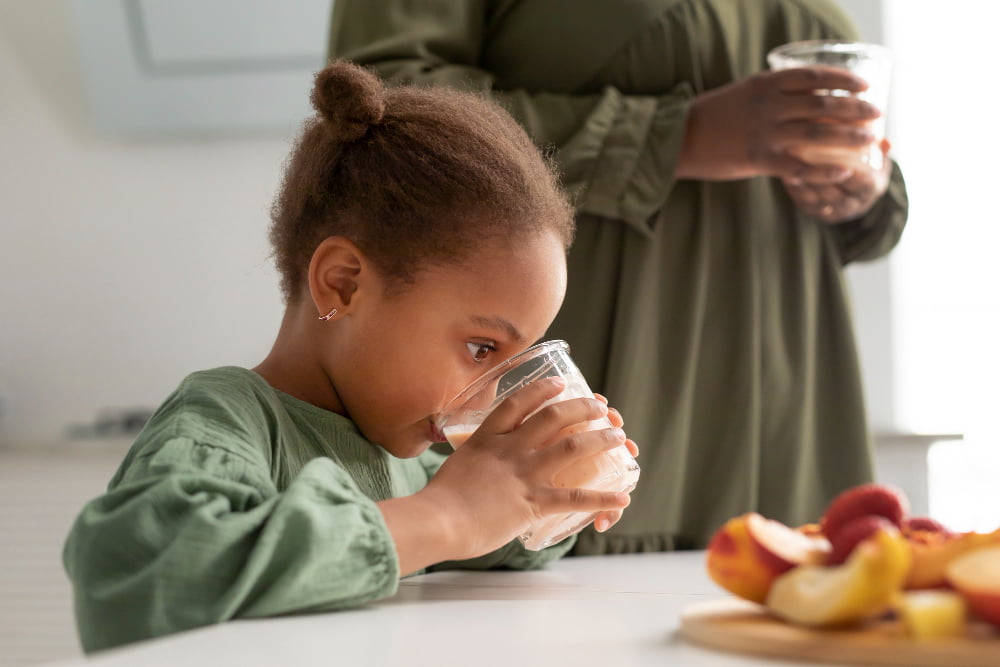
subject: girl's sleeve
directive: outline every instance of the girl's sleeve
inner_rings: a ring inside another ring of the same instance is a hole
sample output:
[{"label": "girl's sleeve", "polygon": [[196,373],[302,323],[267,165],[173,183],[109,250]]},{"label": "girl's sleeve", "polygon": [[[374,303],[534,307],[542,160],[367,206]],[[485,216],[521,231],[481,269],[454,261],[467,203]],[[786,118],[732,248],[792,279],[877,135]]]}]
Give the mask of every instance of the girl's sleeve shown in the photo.
[{"label": "girl's sleeve", "polygon": [[308,463],[285,491],[279,494],[270,479],[266,463],[247,452],[176,438],[133,462],[124,478],[109,493],[90,502],[76,521],[64,548],[64,561],[73,585],[79,632],[84,649],[90,651],[239,617],[259,617],[306,610],[328,610],[357,605],[395,594],[400,572],[394,544],[378,508],[331,459],[319,458]]},{"label": "girl's sleeve", "polygon": [[522,125],[537,144],[551,150],[560,167],[563,182],[579,212],[625,221],[646,234],[654,214],[663,206],[674,185],[674,173],[682,145],[687,112],[692,94],[686,83],[663,95],[625,95],[610,86],[595,94],[583,95],[498,89],[498,77],[480,66],[479,61],[491,3],[481,0],[473,2],[408,2],[404,0],[338,0],[334,5],[329,55],[368,66],[390,83],[440,84],[467,90],[491,93]]}]

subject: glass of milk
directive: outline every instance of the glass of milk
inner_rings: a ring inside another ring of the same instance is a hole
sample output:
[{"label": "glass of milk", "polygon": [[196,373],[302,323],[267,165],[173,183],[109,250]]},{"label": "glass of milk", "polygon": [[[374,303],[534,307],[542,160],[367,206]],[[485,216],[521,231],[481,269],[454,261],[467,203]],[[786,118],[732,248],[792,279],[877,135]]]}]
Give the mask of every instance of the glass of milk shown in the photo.
[{"label": "glass of milk", "polygon": [[[593,396],[593,392],[571,358],[566,341],[555,340],[540,343],[492,368],[457,395],[436,420],[436,424],[454,448],[461,447],[487,416],[507,397],[530,383],[543,378],[557,376],[564,378],[566,385],[564,390],[541,406],[573,398]],[[558,486],[628,493],[635,487],[639,474],[639,466],[623,444],[613,449],[579,461],[563,470],[554,480]],[[519,538],[528,550],[539,550],[554,544],[579,531],[595,518],[596,512],[577,512],[566,515],[546,516]],[[606,417],[570,427],[567,433],[610,428],[611,424]]]},{"label": "glass of milk", "polygon": [[[883,154],[879,144],[885,136],[886,118],[892,65],[890,51],[886,47],[874,44],[828,40],[812,40],[789,43],[775,48],[768,53],[767,62],[772,70],[819,66],[848,70],[864,79],[869,84],[867,89],[856,96],[874,105],[883,113],[880,117],[868,123],[876,139],[863,149],[823,146],[807,147],[792,151],[796,157],[811,164],[833,164],[852,169],[866,166],[877,171],[883,167]],[[815,90],[816,95],[848,96],[852,93],[842,90]]]}]

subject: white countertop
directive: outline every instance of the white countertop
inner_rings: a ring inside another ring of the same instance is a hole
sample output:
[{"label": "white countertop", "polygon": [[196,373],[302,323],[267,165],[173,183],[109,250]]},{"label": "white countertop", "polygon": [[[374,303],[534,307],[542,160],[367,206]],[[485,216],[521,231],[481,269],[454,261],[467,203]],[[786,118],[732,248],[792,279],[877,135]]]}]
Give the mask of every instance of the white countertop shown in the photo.
[{"label": "white countertop", "polygon": [[789,664],[699,648],[676,636],[683,608],[706,599],[722,597],[726,594],[706,577],[704,551],[566,558],[538,571],[452,571],[422,575],[403,580],[395,597],[354,610],[225,623],[52,665],[90,665],[102,667],[295,666],[496,666],[526,665],[689,666],[700,667]]}]

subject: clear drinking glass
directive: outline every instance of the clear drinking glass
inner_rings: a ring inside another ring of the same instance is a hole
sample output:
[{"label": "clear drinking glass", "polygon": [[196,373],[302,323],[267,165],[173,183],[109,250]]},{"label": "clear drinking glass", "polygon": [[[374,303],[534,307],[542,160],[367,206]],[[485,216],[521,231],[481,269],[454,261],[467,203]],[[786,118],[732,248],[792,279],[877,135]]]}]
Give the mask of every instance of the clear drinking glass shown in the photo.
[{"label": "clear drinking glass", "polygon": [[[505,399],[530,383],[543,378],[557,376],[563,377],[566,383],[565,389],[540,407],[572,398],[593,397],[593,392],[571,358],[566,341],[556,340],[538,344],[492,368],[457,395],[436,420],[436,425],[455,449],[461,447],[488,415]],[[639,466],[623,444],[613,449],[577,462],[562,471],[554,480],[558,486],[629,493],[635,486],[639,475]],[[582,529],[595,518],[596,512],[576,512],[571,514],[549,516],[532,526],[520,538],[526,549],[539,550],[556,543]],[[568,433],[611,428],[611,423],[606,417],[571,427]]]},{"label": "clear drinking glass", "polygon": [[[849,71],[863,78],[868,84],[868,89],[857,94],[858,98],[865,100],[877,107],[883,114],[869,124],[876,141],[862,149],[826,147],[810,147],[792,152],[800,159],[811,164],[835,164],[851,169],[867,166],[873,169],[881,169],[883,165],[883,154],[879,144],[885,136],[886,118],[892,65],[890,50],[883,46],[874,44],[828,40],[812,40],[789,43],[775,48],[768,53],[767,62],[772,70],[817,66],[833,67]],[[816,95],[848,96],[852,93],[842,90],[816,90]]]}]

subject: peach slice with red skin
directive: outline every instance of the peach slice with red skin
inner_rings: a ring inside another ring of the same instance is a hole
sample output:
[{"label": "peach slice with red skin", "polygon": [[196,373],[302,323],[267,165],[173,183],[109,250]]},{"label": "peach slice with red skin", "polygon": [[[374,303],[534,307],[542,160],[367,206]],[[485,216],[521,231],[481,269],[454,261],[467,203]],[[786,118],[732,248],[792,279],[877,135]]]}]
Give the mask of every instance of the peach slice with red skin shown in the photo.
[{"label": "peach slice with red skin", "polygon": [[993,625],[1000,627],[1000,545],[992,545],[974,549],[954,559],[946,568],[946,580],[962,595],[972,612]]},{"label": "peach slice with red skin", "polygon": [[869,515],[858,517],[844,524],[830,541],[832,547],[826,562],[827,565],[838,565],[844,562],[859,543],[875,534],[879,530],[895,530],[895,526],[885,517],[876,515]]},{"label": "peach slice with red skin", "polygon": [[729,520],[714,534],[707,548],[707,572],[718,585],[737,596],[759,603],[763,603],[775,578],[799,565],[824,562],[830,549],[829,543],[825,538],[806,535],[777,521],[767,519],[754,511]]},{"label": "peach slice with red skin", "polygon": [[889,609],[896,598],[910,563],[910,551],[905,539],[894,526],[877,531],[855,547],[842,565],[801,565],[780,576],[774,581],[766,601],[767,608],[778,617],[795,624],[813,627],[829,627],[853,624],[878,615]]},{"label": "peach slice with red skin", "polygon": [[853,519],[870,515],[883,516],[898,528],[902,526],[903,522],[909,511],[908,501],[903,493],[895,487],[886,484],[870,483],[852,487],[838,494],[830,503],[820,521],[821,530],[827,538],[833,540],[839,530]]}]

